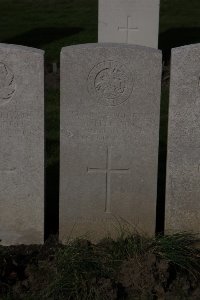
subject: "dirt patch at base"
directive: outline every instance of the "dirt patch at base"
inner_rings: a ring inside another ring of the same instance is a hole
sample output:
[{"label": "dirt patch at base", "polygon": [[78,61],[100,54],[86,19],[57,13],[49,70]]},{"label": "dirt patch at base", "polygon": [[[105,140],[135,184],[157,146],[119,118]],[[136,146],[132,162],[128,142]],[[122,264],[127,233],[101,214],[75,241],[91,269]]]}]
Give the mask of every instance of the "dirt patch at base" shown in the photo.
[{"label": "dirt patch at base", "polygon": [[160,259],[153,254],[149,254],[142,256],[123,262],[120,269],[119,281],[123,286],[128,299],[169,299],[173,300],[178,299],[182,300],[185,299],[200,299],[200,284],[197,278],[194,277],[186,271],[185,272],[178,270],[171,266],[169,262],[165,260]]},{"label": "dirt patch at base", "polygon": [[[88,241],[78,242],[79,249],[73,257],[76,261],[74,263],[73,268],[77,268],[77,276],[81,276],[80,289],[84,290],[85,298],[80,293],[80,298],[78,288],[76,296],[69,287],[65,288],[62,287],[61,272],[62,266],[57,263],[57,253],[60,251],[65,251],[65,247],[56,242],[56,239],[50,239],[45,245],[39,246],[34,245],[28,246],[23,246],[0,247],[0,299],[102,299],[129,299],[139,299],[143,300],[148,299],[167,299],[179,300],[189,299],[200,300],[200,282],[198,277],[188,272],[173,266],[169,261],[160,258],[153,253],[149,252],[122,260],[119,260],[112,270],[112,266],[115,262],[111,257],[109,266],[104,254],[105,249],[108,249],[108,244],[93,245]],[[90,267],[88,259],[90,258],[94,266],[94,270]],[[81,252],[86,256],[80,262]],[[63,261],[63,268],[66,267]],[[87,270],[90,275],[86,274]],[[63,289],[61,293],[59,289]],[[113,247],[111,242],[110,247]]]}]

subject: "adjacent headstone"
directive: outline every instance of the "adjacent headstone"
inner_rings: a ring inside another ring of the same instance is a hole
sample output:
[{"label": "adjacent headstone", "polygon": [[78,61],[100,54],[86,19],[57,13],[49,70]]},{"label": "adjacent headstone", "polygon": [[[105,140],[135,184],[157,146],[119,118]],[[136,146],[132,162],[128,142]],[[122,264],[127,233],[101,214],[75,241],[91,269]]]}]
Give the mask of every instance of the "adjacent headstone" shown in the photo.
[{"label": "adjacent headstone", "polygon": [[160,85],[161,81],[161,52],[155,49],[138,46],[114,44],[88,44],[62,48],[61,59],[61,146],[60,169],[60,239],[63,243],[69,238],[79,237],[84,235],[91,239],[96,241],[108,235],[115,236],[115,229],[119,230],[121,222],[125,221],[141,232],[153,235],[155,231],[157,167],[159,130]]},{"label": "adjacent headstone", "polygon": [[99,0],[99,11],[98,34],[98,42],[109,42],[124,43],[141,45],[156,48],[158,47],[159,19],[159,14],[160,0]]},{"label": "adjacent headstone", "polygon": [[171,74],[170,95],[169,118],[168,151],[166,195],[166,209],[165,226],[166,232],[189,231],[200,232],[200,168],[200,44],[178,47],[172,50]]},{"label": "adjacent headstone", "polygon": [[44,75],[43,64],[43,51],[35,49],[20,46],[0,44],[0,139],[1,143],[0,152],[0,245],[42,243],[44,234],[44,94],[43,79]]}]

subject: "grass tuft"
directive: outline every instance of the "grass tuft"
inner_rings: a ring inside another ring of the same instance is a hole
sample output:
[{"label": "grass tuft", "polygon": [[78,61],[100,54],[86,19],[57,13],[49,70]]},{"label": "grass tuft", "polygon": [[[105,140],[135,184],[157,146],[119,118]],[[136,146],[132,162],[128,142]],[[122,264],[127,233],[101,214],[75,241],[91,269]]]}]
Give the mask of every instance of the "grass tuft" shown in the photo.
[{"label": "grass tuft", "polygon": [[177,233],[172,235],[158,236],[151,242],[151,247],[153,251],[157,256],[169,261],[173,265],[186,270],[195,276],[200,276],[200,249],[196,246],[200,246],[200,240],[199,235],[185,232]]},{"label": "grass tuft", "polygon": [[112,258],[109,253],[106,253],[103,248],[99,248],[93,245],[87,240],[80,240],[78,239],[74,241],[63,247],[57,252],[56,257],[56,267],[57,269],[55,281],[48,288],[45,293],[44,297],[48,299],[50,297],[60,297],[57,299],[67,299],[64,297],[68,296],[67,300],[68,299],[104,299],[103,293],[101,295],[101,289],[97,288],[100,278],[113,278],[113,270],[111,262]]}]

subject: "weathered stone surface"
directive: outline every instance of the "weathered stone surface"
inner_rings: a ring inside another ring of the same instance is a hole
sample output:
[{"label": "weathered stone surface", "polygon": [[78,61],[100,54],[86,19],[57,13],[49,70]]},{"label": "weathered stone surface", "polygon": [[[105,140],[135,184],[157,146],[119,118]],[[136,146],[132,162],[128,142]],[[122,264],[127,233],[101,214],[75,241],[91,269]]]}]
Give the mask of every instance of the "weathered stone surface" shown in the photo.
[{"label": "weathered stone surface", "polygon": [[44,101],[43,78],[44,74],[43,67],[43,51],[35,49],[20,46],[0,44],[0,138],[1,142],[0,159],[0,245],[40,243],[43,242],[44,222]]},{"label": "weathered stone surface", "polygon": [[159,14],[160,0],[99,0],[99,11],[98,34],[98,42],[106,42],[125,43],[141,45],[156,48],[158,47]]},{"label": "weathered stone surface", "polygon": [[199,151],[200,147],[200,44],[196,44],[172,49],[171,77],[169,119],[168,148],[167,175],[166,198],[166,209],[165,228],[167,232],[178,231],[191,231],[200,232],[200,203],[199,199],[200,193],[200,155]]},{"label": "weathered stone surface", "polygon": [[114,235],[117,226],[119,231],[119,225],[116,220],[120,218],[133,225],[140,231],[153,235],[155,229],[156,195],[159,122],[161,68],[161,54],[159,50],[137,46],[114,44],[88,44],[62,48],[61,57],[61,147],[60,170],[60,239],[64,242],[69,236],[74,237],[85,235],[95,241],[109,234]]}]

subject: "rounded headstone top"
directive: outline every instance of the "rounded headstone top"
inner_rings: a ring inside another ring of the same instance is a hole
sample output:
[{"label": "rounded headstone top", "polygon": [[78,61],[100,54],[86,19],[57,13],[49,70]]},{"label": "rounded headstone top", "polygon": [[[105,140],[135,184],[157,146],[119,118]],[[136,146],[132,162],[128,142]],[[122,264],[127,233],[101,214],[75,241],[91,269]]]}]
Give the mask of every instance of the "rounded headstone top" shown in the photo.
[{"label": "rounded headstone top", "polygon": [[156,53],[162,55],[162,51],[154,48],[143,46],[130,44],[122,43],[87,43],[85,44],[74,45],[63,47],[61,51],[61,54],[66,54],[64,53],[68,51],[68,49],[85,49],[90,48],[88,49],[96,48],[100,49],[101,48],[112,48],[136,50],[141,51],[145,51],[149,53]]},{"label": "rounded headstone top", "polygon": [[21,52],[27,52],[34,53],[42,55],[44,55],[44,52],[46,51],[43,50],[31,47],[24,46],[12,44],[8,44],[0,43],[0,50],[1,48],[4,49],[15,50]]}]

